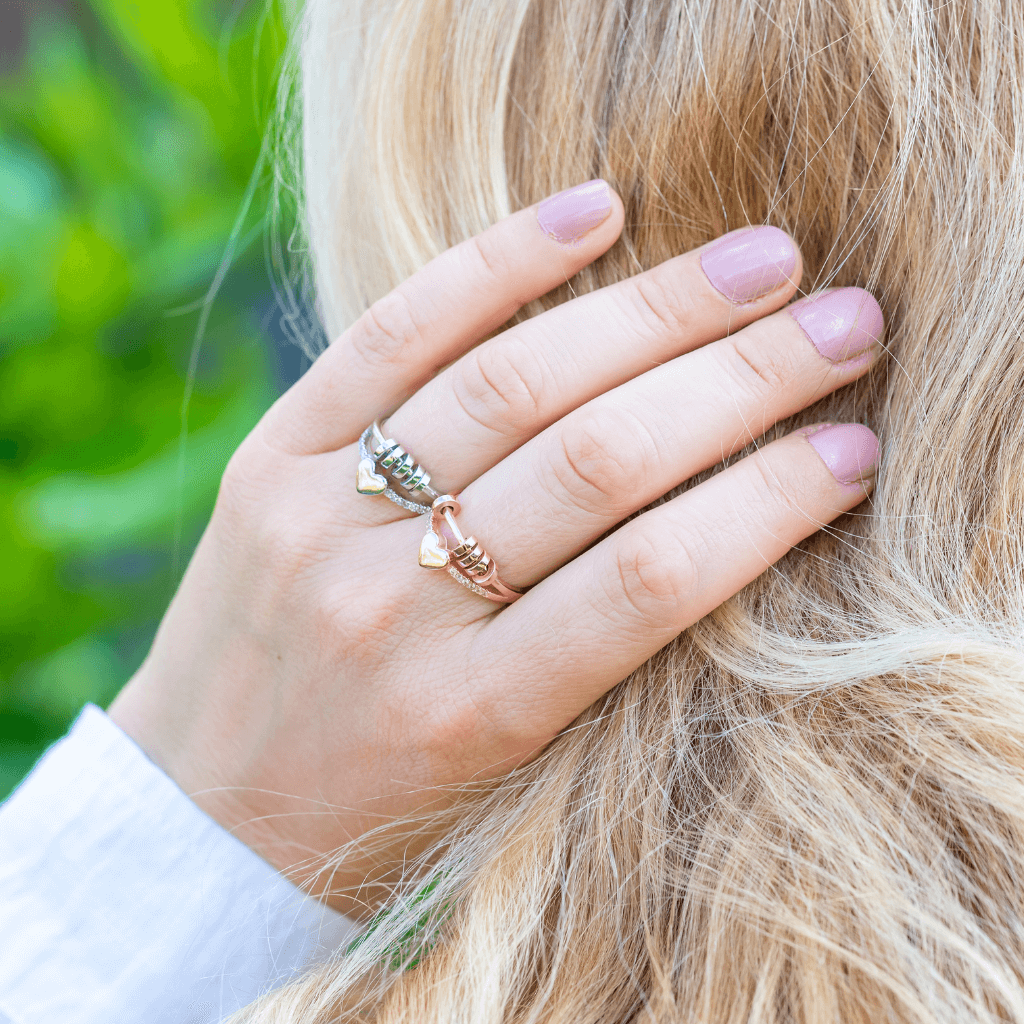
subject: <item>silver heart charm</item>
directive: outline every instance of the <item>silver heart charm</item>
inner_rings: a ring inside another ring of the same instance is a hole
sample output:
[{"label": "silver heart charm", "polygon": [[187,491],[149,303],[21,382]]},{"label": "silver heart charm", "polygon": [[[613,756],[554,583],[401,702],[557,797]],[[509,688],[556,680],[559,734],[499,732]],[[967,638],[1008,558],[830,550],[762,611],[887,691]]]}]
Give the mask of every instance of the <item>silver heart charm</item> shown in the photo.
[{"label": "silver heart charm", "polygon": [[363,459],[358,463],[356,488],[358,493],[366,495],[376,495],[384,493],[387,487],[387,481],[385,477],[375,472],[375,465],[372,459]]}]

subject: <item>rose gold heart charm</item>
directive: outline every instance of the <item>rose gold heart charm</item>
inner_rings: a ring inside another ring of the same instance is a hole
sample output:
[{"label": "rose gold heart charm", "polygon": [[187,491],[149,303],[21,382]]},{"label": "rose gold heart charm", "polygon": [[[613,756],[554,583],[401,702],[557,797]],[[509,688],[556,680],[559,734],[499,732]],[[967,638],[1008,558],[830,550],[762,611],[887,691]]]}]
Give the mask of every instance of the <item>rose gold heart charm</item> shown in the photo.
[{"label": "rose gold heart charm", "polygon": [[440,536],[432,530],[428,530],[421,542],[419,550],[419,566],[430,569],[443,569],[449,565],[450,557],[446,547]]}]

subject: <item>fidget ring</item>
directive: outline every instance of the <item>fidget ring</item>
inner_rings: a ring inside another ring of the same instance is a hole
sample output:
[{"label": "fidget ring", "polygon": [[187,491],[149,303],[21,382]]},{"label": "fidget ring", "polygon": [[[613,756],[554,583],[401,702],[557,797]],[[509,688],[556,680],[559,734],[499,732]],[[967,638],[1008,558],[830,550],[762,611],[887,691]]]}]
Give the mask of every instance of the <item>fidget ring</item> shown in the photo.
[{"label": "fidget ring", "polygon": [[[474,537],[465,537],[458,526],[455,517],[462,508],[454,496],[446,494],[436,497],[430,510],[429,526],[420,546],[419,565],[431,569],[447,569],[450,575],[457,581],[479,595],[497,603],[512,603],[524,593],[505,584],[498,578],[496,564]],[[456,541],[455,547],[449,549],[449,542],[441,528],[442,519]]]},{"label": "fidget ring", "polygon": [[[356,490],[362,495],[376,495],[383,494],[393,502],[410,511],[422,514],[430,512],[439,493],[429,485],[430,476],[397,441],[383,436],[379,419],[366,428],[359,440],[359,451],[360,459],[357,470]],[[408,497],[395,490],[393,483],[398,484]],[[428,500],[424,503],[413,499],[421,496]],[[379,472],[378,467],[386,472]]]}]

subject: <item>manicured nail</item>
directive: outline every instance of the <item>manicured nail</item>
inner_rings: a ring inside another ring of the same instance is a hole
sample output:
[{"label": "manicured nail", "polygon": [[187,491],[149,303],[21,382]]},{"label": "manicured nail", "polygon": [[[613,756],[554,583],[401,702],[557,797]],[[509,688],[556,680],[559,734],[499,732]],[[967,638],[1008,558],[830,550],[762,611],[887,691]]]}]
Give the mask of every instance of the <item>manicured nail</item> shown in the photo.
[{"label": "manicured nail", "polygon": [[877,467],[880,448],[876,436],[868,427],[858,424],[827,424],[819,429],[810,429],[804,435],[838,481],[844,484],[854,484],[871,476]]},{"label": "manicured nail", "polygon": [[872,347],[881,337],[884,330],[884,320],[880,307],[872,295],[860,288],[844,287],[799,300],[786,308],[822,356],[833,363],[842,363]]},{"label": "manicured nail", "polygon": [[750,301],[770,293],[792,278],[796,265],[796,251],[793,242],[785,232],[769,225],[737,230],[720,238],[705,248],[700,257],[701,264],[712,285],[732,302],[741,303]]},{"label": "manicured nail", "polygon": [[537,218],[542,230],[556,241],[565,244],[577,241],[605,220],[611,211],[611,205],[608,186],[602,179],[595,179],[558,193],[544,200],[538,207]]}]

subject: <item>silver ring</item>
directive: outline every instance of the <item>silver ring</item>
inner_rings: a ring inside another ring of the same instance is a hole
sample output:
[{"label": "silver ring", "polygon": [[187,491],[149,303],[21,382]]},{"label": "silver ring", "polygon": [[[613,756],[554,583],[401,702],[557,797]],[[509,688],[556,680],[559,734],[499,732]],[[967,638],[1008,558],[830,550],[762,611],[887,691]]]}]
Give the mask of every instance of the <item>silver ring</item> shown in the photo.
[{"label": "silver ring", "polygon": [[[431,513],[433,503],[440,495],[430,484],[430,476],[401,445],[392,439],[384,437],[379,420],[375,420],[362,434],[359,441],[360,460],[357,469],[356,490],[363,495],[385,495],[389,500],[410,511],[420,514]],[[412,499],[421,496],[426,499],[426,504]],[[392,484],[397,484],[405,494],[399,493]]]}]

